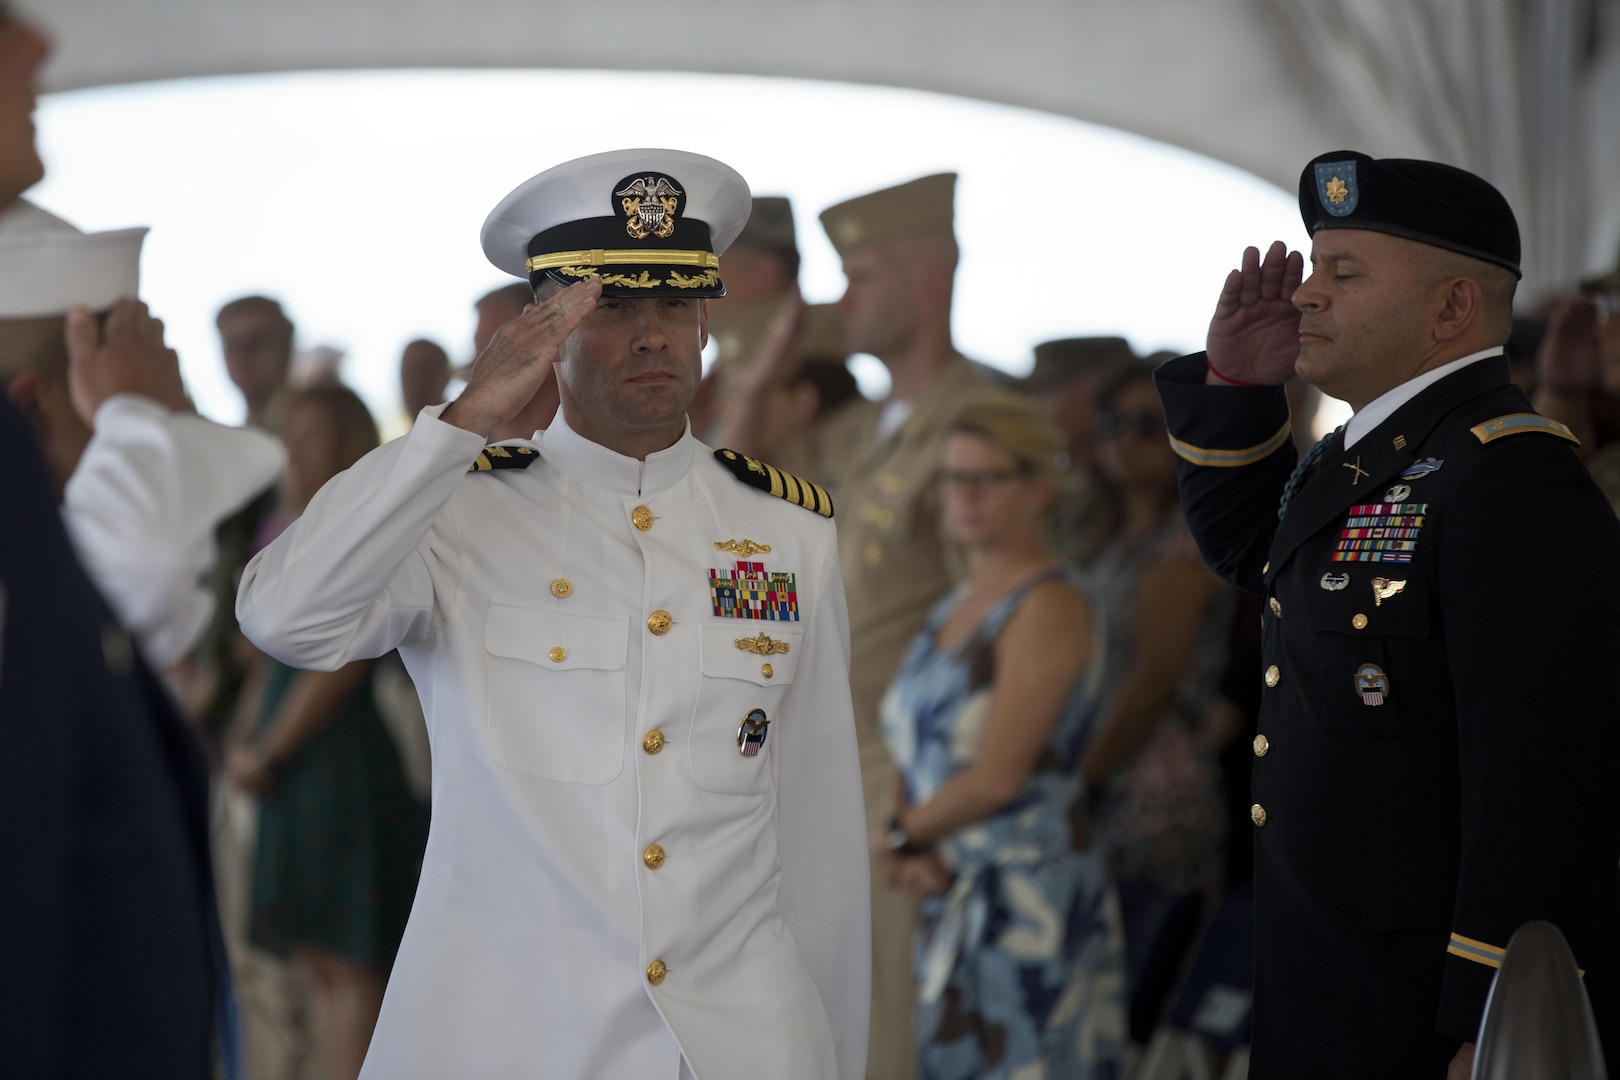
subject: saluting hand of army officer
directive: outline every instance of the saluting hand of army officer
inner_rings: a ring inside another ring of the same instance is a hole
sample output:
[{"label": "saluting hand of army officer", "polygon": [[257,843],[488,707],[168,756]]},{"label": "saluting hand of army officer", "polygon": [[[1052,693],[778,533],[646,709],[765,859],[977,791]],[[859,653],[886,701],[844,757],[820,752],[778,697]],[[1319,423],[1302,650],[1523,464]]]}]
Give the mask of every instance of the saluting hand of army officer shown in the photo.
[{"label": "saluting hand of army officer", "polygon": [[1206,382],[1211,385],[1282,385],[1295,376],[1302,316],[1291,300],[1303,277],[1303,254],[1289,251],[1280,240],[1271,245],[1262,262],[1258,248],[1246,247],[1240,268],[1228,274],[1208,331],[1206,349],[1209,372]]},{"label": "saluting hand of army officer", "polygon": [[569,286],[541,303],[527,305],[522,315],[502,327],[475,361],[469,383],[460,396],[440,417],[443,421],[487,437],[488,433],[518,413],[550,376],[563,342],[595,307],[603,289],[600,278],[594,276]]},{"label": "saluting hand of army officer", "polygon": [[93,424],[101,404],[115,395],[129,393],[147,397],[175,411],[190,411],[176,353],[164,344],[164,323],[150,315],[146,304],[131,297],[118,299],[102,321],[84,306],[69,311],[65,337],[69,358],[69,388],[74,407],[87,424]]}]

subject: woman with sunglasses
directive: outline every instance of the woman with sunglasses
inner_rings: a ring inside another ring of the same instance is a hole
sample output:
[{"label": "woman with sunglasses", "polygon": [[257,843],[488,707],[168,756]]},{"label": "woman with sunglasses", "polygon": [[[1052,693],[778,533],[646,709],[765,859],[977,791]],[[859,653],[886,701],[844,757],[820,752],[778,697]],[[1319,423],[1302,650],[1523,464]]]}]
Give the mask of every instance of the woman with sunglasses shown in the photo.
[{"label": "woman with sunglasses", "polygon": [[1094,566],[1095,584],[1108,615],[1104,714],[1081,765],[1086,780],[1097,792],[1098,828],[1108,847],[1111,867],[1126,901],[1127,933],[1132,932],[1132,899],[1144,890],[1158,896],[1192,893],[1212,898],[1222,882],[1225,820],[1217,753],[1204,723],[1219,694],[1235,595],[1205,567],[1187,529],[1178,499],[1175,460],[1150,370],[1143,366],[1121,374],[1100,396],[1096,430],[1099,440],[1099,467],[1118,504],[1117,528]]},{"label": "woman with sunglasses", "polygon": [[941,599],[917,636],[883,702],[885,738],[897,764],[895,813],[874,843],[883,870],[923,901],[917,951],[919,1073],[926,1080],[1034,1075],[1060,1080],[1095,1080],[1122,1075],[1123,965],[1117,907],[1101,853],[1093,847],[1078,762],[1097,709],[1103,632],[1090,595],[1047,542],[1046,520],[1055,501],[1061,437],[1036,407],[1022,400],[1000,399],[968,406],[951,426],[938,483],[944,522],[966,557],[967,581]]}]

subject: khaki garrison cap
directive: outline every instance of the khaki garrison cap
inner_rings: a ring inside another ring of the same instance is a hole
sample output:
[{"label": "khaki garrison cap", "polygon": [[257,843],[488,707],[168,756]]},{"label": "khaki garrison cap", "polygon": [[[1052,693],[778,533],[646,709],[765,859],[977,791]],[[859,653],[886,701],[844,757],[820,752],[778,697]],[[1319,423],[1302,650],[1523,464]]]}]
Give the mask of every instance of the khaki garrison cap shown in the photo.
[{"label": "khaki garrison cap", "polygon": [[923,177],[903,184],[857,197],[824,210],[820,216],[824,229],[841,256],[871,243],[907,234],[937,232],[954,236],[954,198],[957,173],[943,173]]},{"label": "khaki garrison cap", "polygon": [[1119,372],[1131,367],[1138,360],[1128,341],[1120,337],[1085,337],[1054,340],[1035,345],[1034,365],[1023,385],[1036,391],[1060,384],[1071,378],[1090,371]]},{"label": "khaki garrison cap", "polygon": [[[781,303],[775,300],[743,306],[734,306],[729,302],[713,305],[710,317],[710,334],[717,347],[716,363],[721,366],[745,364],[753,360]],[[842,321],[834,304],[816,304],[806,306],[798,352],[801,360],[843,363],[849,354],[844,345]]]},{"label": "khaki garrison cap", "polygon": [[752,198],[751,212],[746,225],[733,243],[734,246],[750,246],[788,252],[797,252],[796,231],[791,203],[788,198],[779,196],[756,196]]}]

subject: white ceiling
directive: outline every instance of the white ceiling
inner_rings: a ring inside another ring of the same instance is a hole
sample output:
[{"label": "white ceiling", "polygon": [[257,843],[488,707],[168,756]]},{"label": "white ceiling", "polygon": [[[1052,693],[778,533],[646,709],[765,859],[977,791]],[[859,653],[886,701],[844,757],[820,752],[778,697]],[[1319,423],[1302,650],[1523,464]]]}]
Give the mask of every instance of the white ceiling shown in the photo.
[{"label": "white ceiling", "polygon": [[[1124,129],[1224,160],[1292,191],[1303,163],[1321,152],[1348,146],[1381,156],[1426,153],[1420,145],[1376,145],[1378,125],[1359,123],[1322,88],[1261,0],[718,0],[676,6],[520,0],[27,0],[22,4],[53,36],[57,49],[44,81],[53,90],[181,77],[292,70],[413,67],[668,70],[784,76],[910,87],[1031,107]],[[1620,54],[1615,50],[1608,83],[1615,91],[1594,119],[1595,177],[1620,175]],[[703,108],[702,101],[602,100],[630,143],[653,138],[662,112]],[[1598,192],[1590,264],[1599,266],[1620,230],[1620,188],[1594,180]],[[536,100],[526,107],[543,112],[550,103]],[[1196,193],[1190,193],[1186,213],[1196,212]],[[1613,0],[1594,0],[1612,14]]]}]

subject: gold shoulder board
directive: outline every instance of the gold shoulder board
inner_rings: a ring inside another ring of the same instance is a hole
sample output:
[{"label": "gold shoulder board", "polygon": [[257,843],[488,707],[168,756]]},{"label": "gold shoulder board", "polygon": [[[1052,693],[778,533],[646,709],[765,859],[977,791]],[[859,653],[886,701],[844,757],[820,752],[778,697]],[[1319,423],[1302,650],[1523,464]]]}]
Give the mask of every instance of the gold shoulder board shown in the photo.
[{"label": "gold shoulder board", "polygon": [[828,493],[820,486],[747,456],[728,449],[714,451],[714,458],[732,473],[739,481],[831,519],[834,513],[832,501]]},{"label": "gold shoulder board", "polygon": [[1581,442],[1566,425],[1535,413],[1516,413],[1502,416],[1474,426],[1470,430],[1482,444],[1488,444],[1497,439],[1513,434],[1536,432],[1554,435],[1578,446]]},{"label": "gold shoulder board", "polygon": [[533,449],[528,447],[489,445],[484,448],[468,469],[469,473],[506,469],[525,469],[538,459],[538,453]]}]

